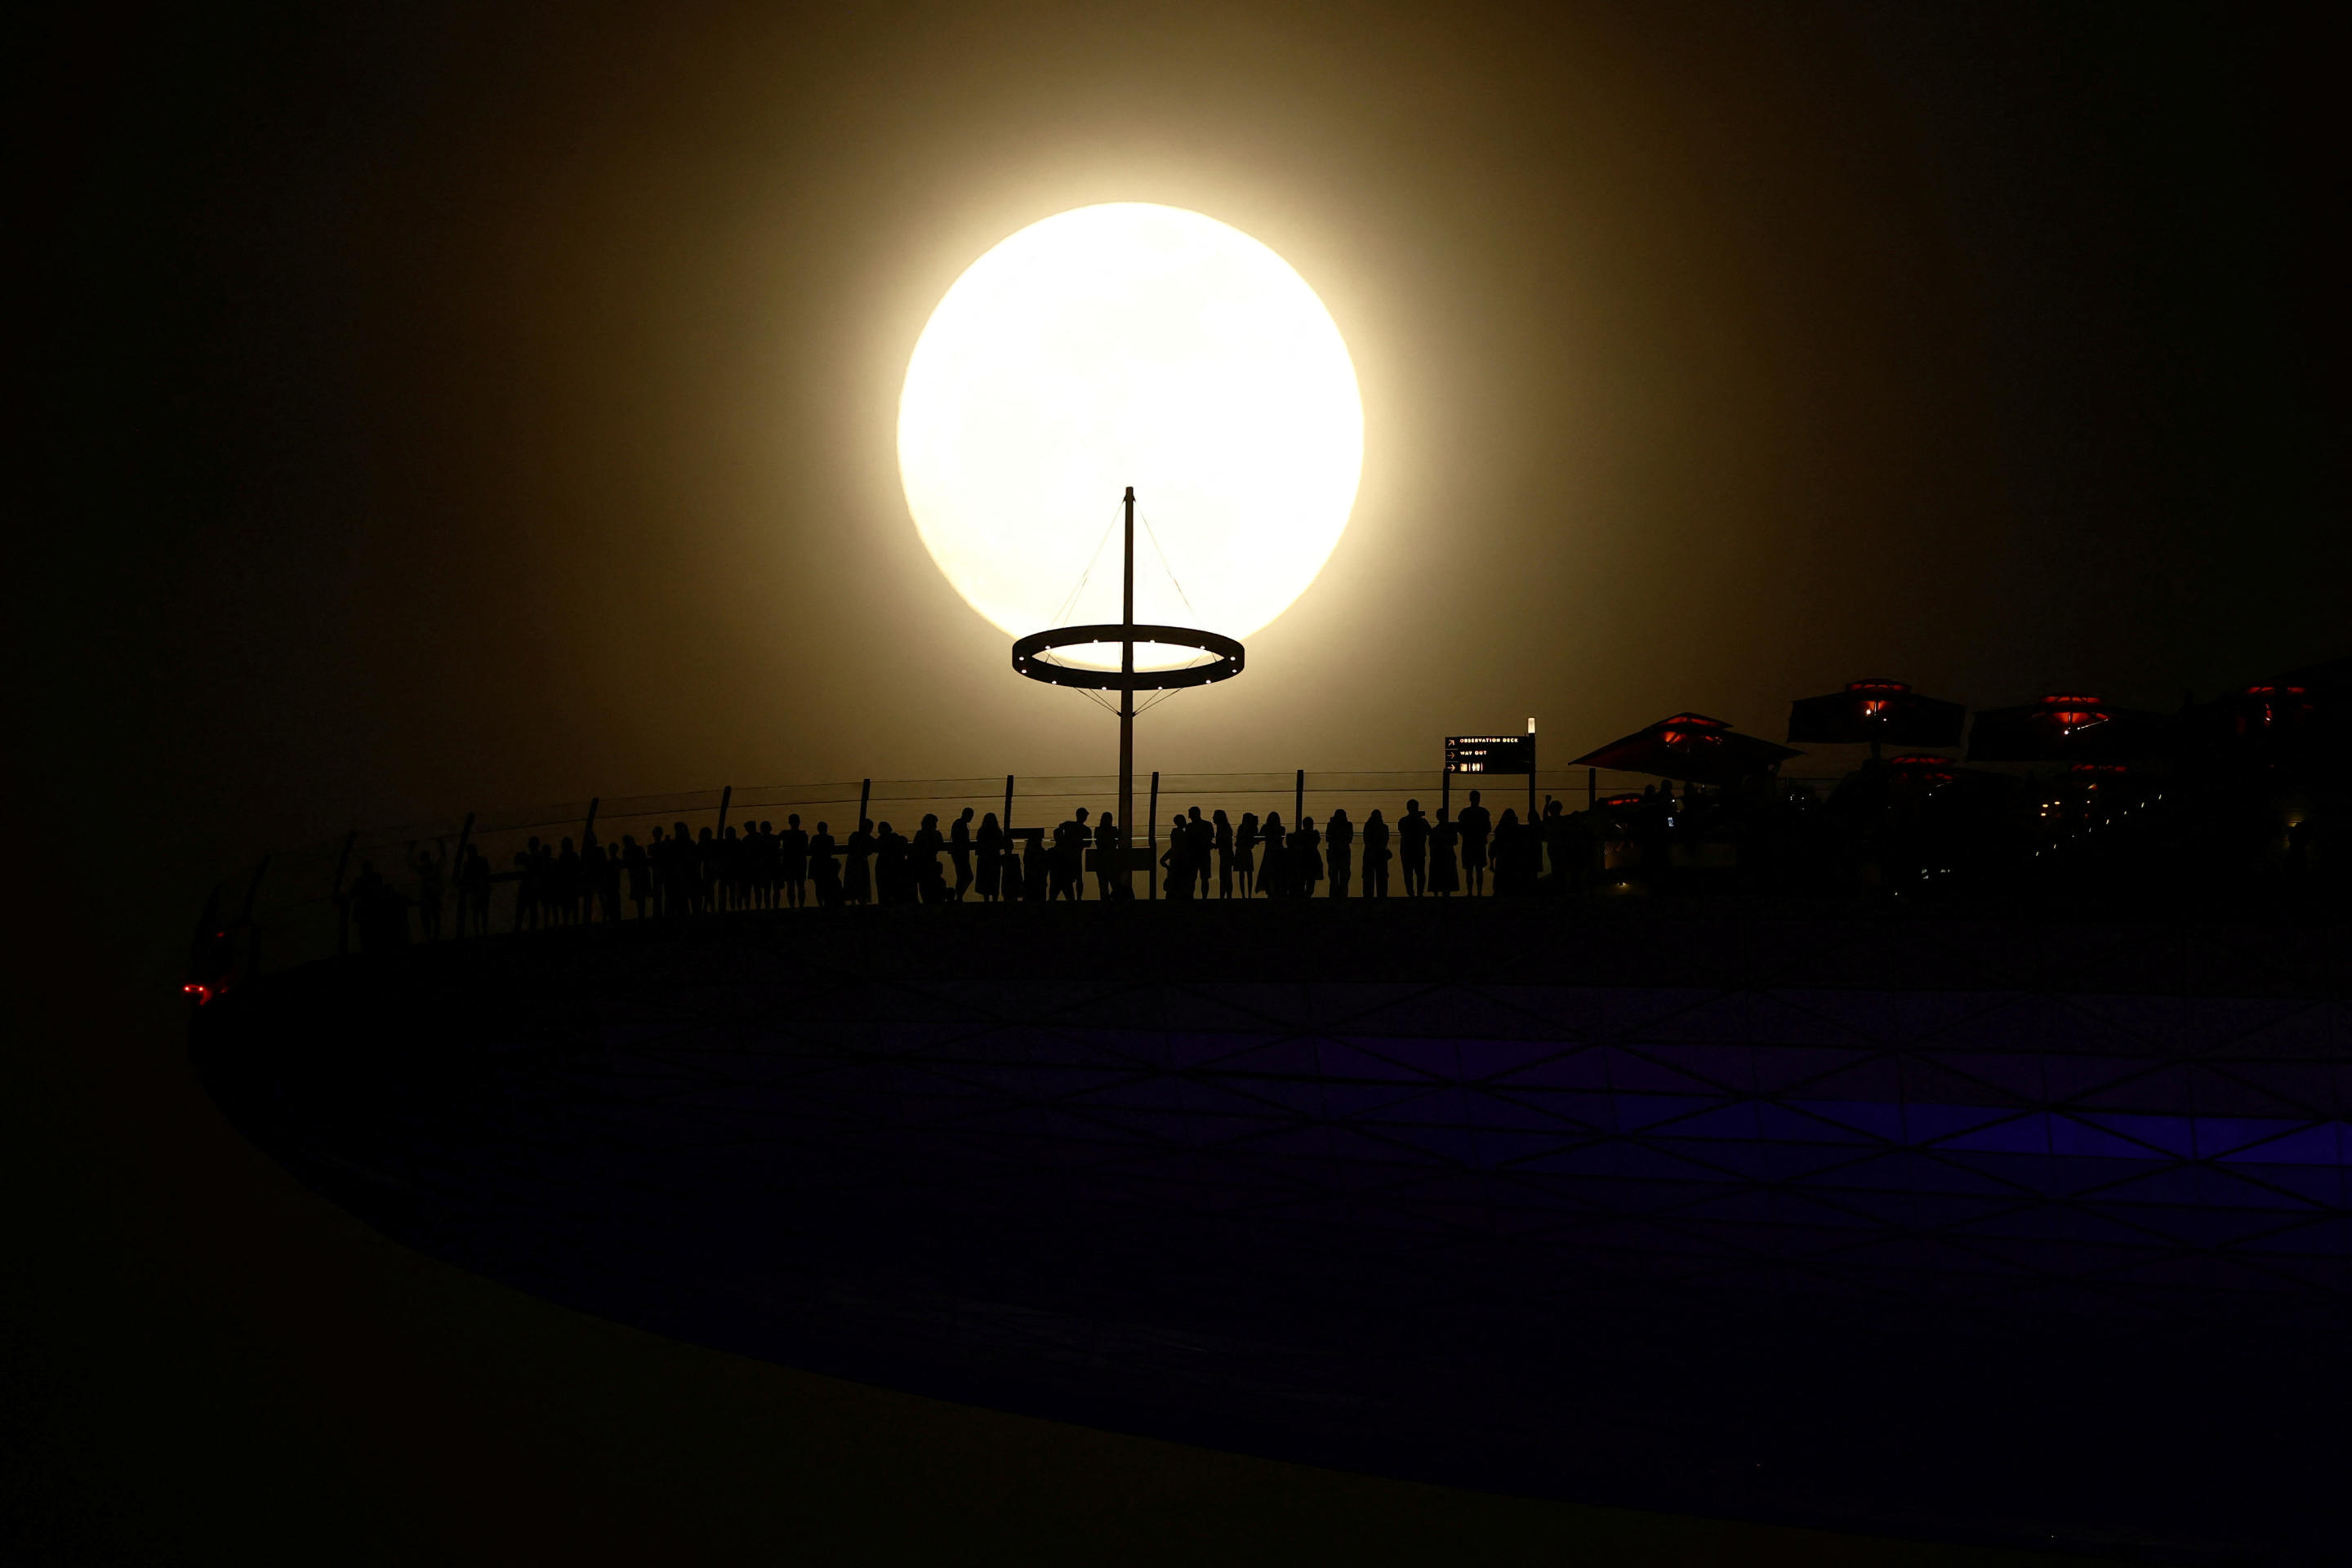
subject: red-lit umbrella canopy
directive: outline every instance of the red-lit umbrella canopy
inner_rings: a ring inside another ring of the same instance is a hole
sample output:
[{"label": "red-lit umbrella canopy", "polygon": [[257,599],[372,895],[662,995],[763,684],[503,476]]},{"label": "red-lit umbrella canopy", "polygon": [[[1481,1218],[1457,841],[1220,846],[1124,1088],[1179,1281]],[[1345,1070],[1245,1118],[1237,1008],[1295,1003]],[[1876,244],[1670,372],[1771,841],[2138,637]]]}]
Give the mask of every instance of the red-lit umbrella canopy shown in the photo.
[{"label": "red-lit umbrella canopy", "polygon": [[1725,784],[1771,774],[1784,759],[1801,754],[1793,749],[1734,731],[1724,721],[1685,712],[1668,718],[1577,759],[1572,765],[1600,767],[1706,784]]},{"label": "red-lit umbrella canopy", "polygon": [[2263,759],[2269,761],[2352,761],[2352,658],[2308,667],[2237,689],[2210,702],[2190,706],[2181,714],[2179,741],[2184,753]]},{"label": "red-lit umbrella canopy", "polygon": [[1968,750],[1968,761],[2016,762],[2121,763],[2152,754],[2165,739],[2167,721],[2159,715],[2115,707],[2095,697],[2075,694],[2054,694],[2020,707],[1979,712]]},{"label": "red-lit umbrella canopy", "polygon": [[1958,746],[1965,728],[1966,710],[1961,704],[1924,697],[1903,682],[1883,679],[1850,681],[1842,691],[1792,702],[1787,739],[1794,743],[1871,743],[1874,756],[1882,744],[1910,746]]}]

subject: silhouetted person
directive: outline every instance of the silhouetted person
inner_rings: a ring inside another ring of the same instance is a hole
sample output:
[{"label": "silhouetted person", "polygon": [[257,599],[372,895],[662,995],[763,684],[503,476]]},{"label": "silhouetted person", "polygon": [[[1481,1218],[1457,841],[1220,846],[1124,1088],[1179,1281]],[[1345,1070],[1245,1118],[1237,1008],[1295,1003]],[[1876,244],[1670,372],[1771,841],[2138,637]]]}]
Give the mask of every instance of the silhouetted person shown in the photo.
[{"label": "silhouetted person", "polygon": [[1290,834],[1286,846],[1286,856],[1290,862],[1289,878],[1293,896],[1304,899],[1314,897],[1324,875],[1321,835],[1316,828],[1312,817],[1302,816],[1296,830]]},{"label": "silhouetted person", "polygon": [[872,858],[877,846],[871,819],[861,819],[857,827],[847,838],[844,847],[845,868],[844,896],[846,903],[865,906],[873,900]]},{"label": "silhouetted person", "polygon": [[1163,882],[1164,896],[1171,900],[1188,900],[1192,898],[1194,880],[1191,861],[1184,844],[1185,836],[1180,817],[1171,831],[1169,846],[1160,858],[1160,864],[1164,872]]},{"label": "silhouetted person", "polygon": [[1379,808],[1373,808],[1362,832],[1363,848],[1364,896],[1369,899],[1386,899],[1389,894],[1389,871],[1391,858],[1391,830]]},{"label": "silhouetted person", "polygon": [[1087,808],[1079,807],[1072,819],[1066,819],[1055,828],[1047,869],[1049,876],[1048,899],[1076,901],[1082,898],[1084,849],[1090,839]]},{"label": "silhouetted person", "polygon": [[949,896],[940,856],[945,845],[945,837],[939,829],[936,814],[925,814],[914,837],[911,851],[916,890],[919,900],[927,903],[944,903]]},{"label": "silhouetted person", "polygon": [[1493,835],[1494,892],[1498,896],[1522,897],[1533,891],[1533,878],[1528,870],[1532,850],[1538,854],[1531,827],[1520,822],[1515,808],[1505,808]]},{"label": "silhouetted person", "polygon": [[825,822],[820,820],[809,842],[809,867],[819,908],[837,909],[843,903],[844,890],[835,853],[837,846]]},{"label": "silhouetted person", "polygon": [[802,908],[805,902],[805,887],[809,868],[810,841],[808,834],[802,829],[800,818],[796,814],[788,816],[786,827],[779,835],[778,853],[783,896],[791,908]]},{"label": "silhouetted person", "polygon": [[583,837],[568,865],[559,862],[559,873],[567,882],[565,917],[567,923],[589,923],[594,919],[596,883],[600,869],[593,859],[595,839],[589,836]]},{"label": "silhouetted person", "polygon": [[[584,839],[580,862],[583,921],[590,921],[598,918],[598,910],[603,900],[606,866],[606,855],[600,843],[592,835]],[[613,917],[607,909],[601,917],[608,921]]]},{"label": "silhouetted person", "polygon": [[1286,898],[1291,891],[1288,869],[1287,837],[1278,813],[1269,812],[1260,831],[1262,857],[1258,880],[1259,890],[1270,899]]},{"label": "silhouetted person", "polygon": [[1217,860],[1218,895],[1221,900],[1230,900],[1234,892],[1235,870],[1235,837],[1234,829],[1223,809],[1217,809],[1213,816],[1213,849]]},{"label": "silhouetted person", "polygon": [[1343,808],[1335,808],[1328,819],[1323,835],[1328,862],[1331,898],[1343,900],[1350,896],[1354,858],[1355,830]]},{"label": "silhouetted person", "polygon": [[1475,896],[1485,891],[1492,828],[1490,814],[1481,804],[1481,792],[1473,789],[1470,794],[1470,802],[1458,817],[1461,861],[1469,894]]},{"label": "silhouetted person", "polygon": [[1398,844],[1405,891],[1408,897],[1419,898],[1426,889],[1426,869],[1430,840],[1431,826],[1416,799],[1408,799],[1404,815],[1398,825]]},{"label": "silhouetted person", "polygon": [[1098,900],[1108,901],[1129,895],[1131,885],[1121,866],[1120,834],[1113,813],[1105,812],[1097,820],[1093,836]]},{"label": "silhouetted person", "polygon": [[1205,877],[1206,865],[1202,844],[1195,832],[1196,819],[1178,811],[1171,819],[1169,837],[1169,846],[1175,858],[1171,872],[1171,876],[1181,873],[1190,879],[1182,894],[1170,893],[1171,897],[1192,898]]},{"label": "silhouetted person", "polygon": [[409,847],[408,861],[416,881],[416,901],[421,939],[428,942],[440,940],[443,906],[446,895],[444,879],[446,858],[437,845],[421,848],[412,842]]},{"label": "silhouetted person", "polygon": [[1460,889],[1460,878],[1456,858],[1461,837],[1459,826],[1450,820],[1447,808],[1441,806],[1429,837],[1429,863],[1428,891],[1434,896],[1448,897]]},{"label": "silhouetted person", "polygon": [[772,822],[764,819],[759,822],[753,840],[755,848],[752,880],[756,905],[762,910],[772,910],[777,906],[781,879],[778,837]]},{"label": "silhouetted person", "polygon": [[1207,898],[1214,845],[1214,830],[1202,816],[1199,806],[1189,807],[1186,817],[1179,824],[1184,832],[1187,847],[1187,862],[1194,870],[1198,885],[1198,897]]},{"label": "silhouetted person", "polygon": [[718,886],[720,870],[720,845],[712,827],[705,827],[699,830],[695,841],[690,896],[698,912],[710,913],[717,906]]},{"label": "silhouetted person", "polygon": [[667,914],[670,911],[670,881],[673,876],[674,857],[665,829],[656,824],[652,830],[646,848],[646,856],[653,893],[652,909],[656,915]]},{"label": "silhouetted person", "polygon": [[1244,813],[1235,832],[1234,842],[1234,868],[1243,899],[1252,898],[1255,890],[1256,856],[1261,841],[1259,820],[1255,813]]},{"label": "silhouetted person", "polygon": [[874,885],[877,900],[882,905],[894,905],[913,901],[913,877],[907,840],[886,821],[874,833]]},{"label": "silhouetted person", "polygon": [[540,866],[541,842],[536,836],[530,836],[525,847],[514,856],[517,892],[513,929],[517,931],[536,928],[541,922],[541,887]]},{"label": "silhouetted person", "polygon": [[744,907],[749,878],[749,869],[746,840],[736,826],[724,828],[718,847],[714,887],[715,906],[721,910],[731,910]]},{"label": "silhouetted person", "polygon": [[627,898],[634,908],[636,918],[642,921],[646,917],[652,891],[652,880],[649,857],[633,836],[625,834],[618,857],[620,868],[625,879]]},{"label": "silhouetted person", "polygon": [[1005,836],[993,812],[983,815],[976,837],[978,888],[982,902],[993,902],[998,896],[1005,856]]},{"label": "silhouetted person", "polygon": [[1045,853],[1048,885],[1047,900],[1076,900],[1079,893],[1072,885],[1070,866],[1072,839],[1078,829],[1071,819],[1066,818],[1053,828]]},{"label": "silhouetted person", "polygon": [[468,844],[457,868],[457,934],[461,940],[467,934],[470,919],[473,934],[488,936],[493,875],[489,863],[478,846]]},{"label": "silhouetted person", "polygon": [[667,845],[667,870],[660,880],[666,912],[674,917],[694,914],[699,900],[698,856],[691,832],[683,822],[674,823]]},{"label": "silhouetted person", "polygon": [[949,832],[949,853],[954,874],[954,881],[950,896],[954,901],[961,902],[973,882],[972,847],[972,822],[975,809],[966,805]]}]

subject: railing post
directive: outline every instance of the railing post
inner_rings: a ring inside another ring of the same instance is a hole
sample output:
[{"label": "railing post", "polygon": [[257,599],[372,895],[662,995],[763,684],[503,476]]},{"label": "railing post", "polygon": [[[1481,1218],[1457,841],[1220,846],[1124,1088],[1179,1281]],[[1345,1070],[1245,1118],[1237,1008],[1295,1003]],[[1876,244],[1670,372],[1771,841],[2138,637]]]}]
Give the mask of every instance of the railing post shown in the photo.
[{"label": "railing post", "polygon": [[872,780],[868,778],[861,781],[861,790],[857,817],[852,831],[862,830],[867,818]]},{"label": "railing post", "polygon": [[1303,797],[1306,771],[1302,768],[1296,773],[1294,797],[1294,814],[1290,825],[1291,832],[1297,832],[1303,816]]},{"label": "railing post", "polygon": [[[731,785],[723,786],[721,799],[718,810],[716,837],[723,840],[727,816],[731,800]],[[593,821],[593,809],[592,805],[591,821]]]},{"label": "railing post", "polygon": [[1005,779],[1003,811],[1001,824],[1003,830],[1009,834],[1013,825],[1013,805],[1014,794],[1015,775],[1008,774]]},{"label": "railing post", "polygon": [[1156,901],[1159,884],[1158,858],[1156,849],[1157,801],[1160,791],[1160,773],[1155,769],[1150,775],[1149,790],[1149,812],[1147,834],[1147,856],[1150,863],[1147,869],[1148,898]]}]

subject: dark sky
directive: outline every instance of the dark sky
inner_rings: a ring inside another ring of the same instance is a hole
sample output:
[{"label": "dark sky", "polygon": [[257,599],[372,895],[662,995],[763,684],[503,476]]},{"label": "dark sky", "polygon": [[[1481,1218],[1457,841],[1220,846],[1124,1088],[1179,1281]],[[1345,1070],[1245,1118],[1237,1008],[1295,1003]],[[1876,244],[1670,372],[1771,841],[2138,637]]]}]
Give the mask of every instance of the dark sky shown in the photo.
[{"label": "dark sky", "polygon": [[1094,707],[1013,676],[1003,641],[933,569],[904,512],[892,445],[898,379],[928,311],[964,266],[1008,232],[1070,205],[1129,198],[1199,208],[1273,245],[1322,293],[1356,356],[1367,405],[1367,464],[1356,519],[1318,584],[1253,642],[1244,679],[1173,701],[1146,723],[1142,766],[1262,770],[1423,766],[1442,733],[1543,721],[1577,750],[1685,707],[1772,733],[1790,698],[1875,673],[1982,706],[2077,686],[2149,704],[2347,649],[2339,41],[2319,12],[2146,5],[1237,5],[195,7],[145,24],[79,17],[32,51],[38,293],[29,299],[31,490],[14,552],[26,782],[63,810],[130,820],[206,870],[266,845],[480,805],[806,779],[1104,771],[1113,736]]}]

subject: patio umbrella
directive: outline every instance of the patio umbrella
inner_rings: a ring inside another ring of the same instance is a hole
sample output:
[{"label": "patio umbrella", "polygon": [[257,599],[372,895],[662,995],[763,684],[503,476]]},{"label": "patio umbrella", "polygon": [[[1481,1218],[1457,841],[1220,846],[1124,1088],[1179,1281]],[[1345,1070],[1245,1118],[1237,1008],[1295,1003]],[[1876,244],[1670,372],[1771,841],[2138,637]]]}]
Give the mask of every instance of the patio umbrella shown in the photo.
[{"label": "patio umbrella", "polygon": [[1968,752],[1969,762],[2124,763],[2153,754],[2166,741],[2168,722],[2160,715],[2115,707],[2094,696],[2056,693],[2019,707],[1978,712]]},{"label": "patio umbrella", "polygon": [[1787,739],[1794,743],[1869,743],[1875,758],[1882,745],[1955,747],[1961,743],[1967,711],[1962,704],[1924,697],[1902,681],[1866,679],[1849,682],[1842,691],[1792,702]]},{"label": "patio umbrella", "polygon": [[1685,712],[1666,719],[1578,758],[1572,764],[1653,774],[1663,778],[1706,784],[1727,784],[1755,777],[1769,776],[1784,759],[1801,754],[1795,750],[1733,731],[1724,721]]},{"label": "patio umbrella", "polygon": [[2209,702],[2187,706],[2179,719],[2179,740],[2182,753],[2210,760],[2232,759],[2322,763],[2339,767],[2352,759],[2352,658],[2291,671],[2240,688]]}]

